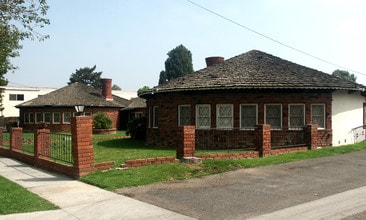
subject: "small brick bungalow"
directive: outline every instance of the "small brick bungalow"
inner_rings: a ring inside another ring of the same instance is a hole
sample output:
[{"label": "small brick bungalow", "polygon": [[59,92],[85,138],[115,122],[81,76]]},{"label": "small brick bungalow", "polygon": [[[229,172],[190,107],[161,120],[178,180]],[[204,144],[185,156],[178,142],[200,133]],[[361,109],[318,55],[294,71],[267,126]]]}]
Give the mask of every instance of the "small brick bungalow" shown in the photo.
[{"label": "small brick bungalow", "polygon": [[207,68],[170,81],[139,94],[138,96],[146,99],[148,114],[147,144],[164,147],[177,147],[177,131],[179,126],[190,125],[196,128],[196,148],[214,148],[225,140],[231,139],[228,147],[243,148],[254,145],[256,140],[253,132],[257,124],[271,124],[272,146],[301,145],[302,140],[303,127],[308,124],[318,124],[318,130],[317,147],[333,146],[353,143],[365,139],[364,120],[365,86],[344,80],[310,68],[296,64],[257,50],[253,50],[226,60],[221,57],[214,57],[206,58]]},{"label": "small brick bungalow", "polygon": [[108,115],[113,120],[113,128],[120,129],[120,110],[127,107],[132,102],[128,100],[114,95],[112,95],[112,79],[102,79],[102,91],[81,83],[74,83],[34,99],[25,102],[16,106],[16,107],[20,109],[20,126],[25,130],[32,130],[45,124],[46,127],[55,132],[68,132],[72,128],[70,127],[71,117],[76,114],[75,106],[80,105],[84,106],[83,114],[88,115],[92,115],[98,112],[102,112]]}]

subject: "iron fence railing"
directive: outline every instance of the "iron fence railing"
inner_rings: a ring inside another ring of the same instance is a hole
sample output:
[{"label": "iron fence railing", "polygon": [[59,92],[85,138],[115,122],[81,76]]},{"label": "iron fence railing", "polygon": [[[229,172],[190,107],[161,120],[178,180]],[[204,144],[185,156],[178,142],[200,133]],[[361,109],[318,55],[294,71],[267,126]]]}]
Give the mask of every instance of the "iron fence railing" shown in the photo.
[{"label": "iron fence railing", "polygon": [[[41,156],[48,157],[56,162],[61,162],[69,164],[73,164],[72,153],[72,138],[71,134],[67,134],[53,133],[42,132],[40,135],[42,135],[43,143],[45,143],[40,145],[39,148],[39,155]],[[48,141],[49,139],[49,143],[47,143]]]},{"label": "iron fence railing", "polygon": [[1,143],[3,147],[7,148],[8,150],[10,147],[10,133],[6,132],[3,132],[2,135],[2,143]]},{"label": "iron fence railing", "polygon": [[29,154],[34,155],[34,132],[30,131],[23,131],[22,134],[22,151],[25,153]]}]

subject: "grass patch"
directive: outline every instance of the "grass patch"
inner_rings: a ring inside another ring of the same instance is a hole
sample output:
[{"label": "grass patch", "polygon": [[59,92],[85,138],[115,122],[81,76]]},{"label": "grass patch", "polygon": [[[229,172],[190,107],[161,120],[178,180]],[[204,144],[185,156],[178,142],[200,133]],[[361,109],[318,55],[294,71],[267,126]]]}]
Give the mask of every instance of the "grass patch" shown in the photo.
[{"label": "grass patch", "polygon": [[0,176],[0,186],[1,184],[0,191],[0,214],[20,213],[37,211],[54,210],[59,208],[48,201],[43,199],[37,195],[30,192],[25,189],[19,185],[10,181],[4,177]]},{"label": "grass patch", "polygon": [[[349,145],[338,147],[331,147],[315,150],[285,154],[283,155],[260,158],[237,160],[204,160],[201,165],[190,165],[179,163],[165,164],[119,170],[113,170],[102,172],[95,172],[84,176],[81,180],[87,183],[109,190],[125,187],[143,185],[164,181],[177,180],[199,177],[221,173],[236,170],[242,168],[249,168],[269,165],[273,165],[297,161],[315,158],[339,155],[355,151],[366,150],[366,142],[362,142],[357,144]],[[144,158],[139,152],[140,148],[145,156],[147,151],[151,153],[156,149],[139,145],[139,143],[132,140],[131,141],[129,146],[134,149],[126,149],[126,151],[135,152],[133,156],[137,158]],[[113,146],[113,142],[107,142],[112,145],[108,147],[113,149],[115,153],[109,153],[112,155],[114,154],[125,155],[125,148]],[[168,153],[175,154],[175,151],[171,150],[167,150]],[[96,157],[102,158],[98,154],[101,152],[96,151]],[[157,149],[157,151],[165,152],[161,149]],[[119,156],[115,155],[115,159]]]},{"label": "grass patch", "polygon": [[125,131],[118,130],[117,129],[116,134],[93,134],[93,138],[99,139],[99,138],[103,139],[107,139],[111,137],[114,137],[127,136]]},{"label": "grass patch", "polygon": [[127,138],[125,139],[117,139],[101,140],[97,140],[93,141],[94,149],[95,162],[115,161],[117,166],[124,163],[127,160],[132,159],[136,159],[154,157],[172,156],[176,156],[176,150],[171,148],[170,149],[166,148],[158,148],[144,145],[144,141]]}]

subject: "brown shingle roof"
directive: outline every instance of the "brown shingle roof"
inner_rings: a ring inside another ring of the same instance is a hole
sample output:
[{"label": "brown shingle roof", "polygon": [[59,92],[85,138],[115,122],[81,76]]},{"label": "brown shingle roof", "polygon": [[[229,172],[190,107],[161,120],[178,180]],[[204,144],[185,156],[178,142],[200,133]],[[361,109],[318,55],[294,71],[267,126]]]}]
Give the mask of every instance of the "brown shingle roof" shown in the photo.
[{"label": "brown shingle roof", "polygon": [[141,98],[137,98],[139,97],[135,98],[131,98],[131,103],[127,106],[129,107],[122,109],[124,110],[128,110],[142,108],[146,108],[146,100]]},{"label": "brown shingle roof", "polygon": [[92,107],[127,107],[130,103],[130,101],[117,96],[113,96],[113,101],[108,101],[101,95],[101,91],[99,90],[81,83],[74,83],[69,85],[49,93],[38,97],[18,105],[15,107],[42,107],[46,106],[59,107],[73,106],[78,105],[82,105]]},{"label": "brown shingle roof", "polygon": [[291,62],[257,50],[253,50],[229,59],[221,63],[213,65],[180,78],[175,79],[170,81],[165,84],[157,86],[139,95],[141,97],[145,97],[154,93],[177,91],[209,90],[226,89],[330,89],[353,90],[363,90],[365,87],[359,84],[350,82],[310,68],[300,65]]}]

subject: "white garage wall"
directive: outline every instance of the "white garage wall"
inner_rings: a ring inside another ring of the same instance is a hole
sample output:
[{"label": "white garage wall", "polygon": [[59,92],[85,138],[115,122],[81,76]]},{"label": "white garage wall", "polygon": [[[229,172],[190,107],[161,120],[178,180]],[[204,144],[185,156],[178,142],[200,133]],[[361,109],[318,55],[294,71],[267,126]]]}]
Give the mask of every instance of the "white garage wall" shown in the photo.
[{"label": "white garage wall", "polygon": [[348,144],[352,144],[360,141],[365,140],[365,130],[363,127],[363,104],[365,101],[365,97],[361,96],[360,92],[348,93],[348,91],[336,91],[331,95],[333,96],[332,107],[332,117],[333,137],[333,141],[332,139],[333,146],[338,146]]}]

